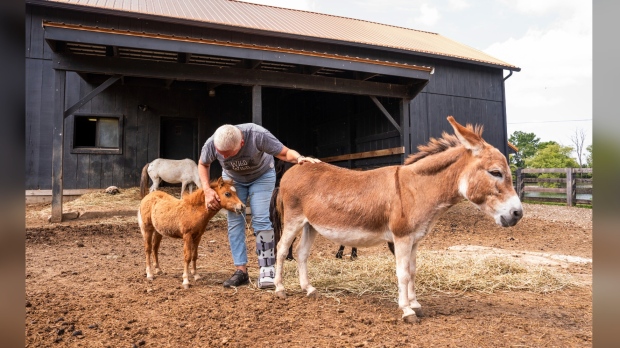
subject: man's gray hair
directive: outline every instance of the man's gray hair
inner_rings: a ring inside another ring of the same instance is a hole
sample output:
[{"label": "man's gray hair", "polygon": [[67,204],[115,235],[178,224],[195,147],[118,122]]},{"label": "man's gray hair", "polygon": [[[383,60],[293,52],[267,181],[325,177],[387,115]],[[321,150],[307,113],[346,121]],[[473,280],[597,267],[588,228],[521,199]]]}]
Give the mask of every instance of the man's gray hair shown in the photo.
[{"label": "man's gray hair", "polygon": [[241,143],[242,137],[241,130],[234,126],[229,124],[226,124],[221,126],[215,131],[214,136],[214,144],[216,148],[221,151],[228,151],[237,149]]}]

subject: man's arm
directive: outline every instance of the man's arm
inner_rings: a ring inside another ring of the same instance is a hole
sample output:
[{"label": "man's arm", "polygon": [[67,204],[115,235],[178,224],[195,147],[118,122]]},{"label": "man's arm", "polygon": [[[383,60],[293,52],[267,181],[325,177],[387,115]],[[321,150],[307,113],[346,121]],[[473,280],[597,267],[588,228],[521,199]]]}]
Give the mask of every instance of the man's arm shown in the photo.
[{"label": "man's arm", "polygon": [[296,150],[290,149],[284,145],[279,155],[274,156],[281,160],[292,163],[296,163],[300,164],[304,162],[317,163],[321,162],[321,160],[310,157],[306,157],[299,154]]}]

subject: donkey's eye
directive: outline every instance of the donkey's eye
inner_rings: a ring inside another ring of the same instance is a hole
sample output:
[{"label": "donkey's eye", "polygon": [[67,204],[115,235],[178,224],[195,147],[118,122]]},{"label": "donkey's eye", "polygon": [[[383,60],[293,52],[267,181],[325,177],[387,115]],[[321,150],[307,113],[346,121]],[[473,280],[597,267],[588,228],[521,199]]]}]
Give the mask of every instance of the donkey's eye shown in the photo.
[{"label": "donkey's eye", "polygon": [[500,171],[496,170],[492,170],[488,172],[493,176],[498,178],[502,178],[502,173]]},{"label": "donkey's eye", "polygon": [[233,195],[229,192],[226,192],[225,195],[225,196],[229,198]]}]

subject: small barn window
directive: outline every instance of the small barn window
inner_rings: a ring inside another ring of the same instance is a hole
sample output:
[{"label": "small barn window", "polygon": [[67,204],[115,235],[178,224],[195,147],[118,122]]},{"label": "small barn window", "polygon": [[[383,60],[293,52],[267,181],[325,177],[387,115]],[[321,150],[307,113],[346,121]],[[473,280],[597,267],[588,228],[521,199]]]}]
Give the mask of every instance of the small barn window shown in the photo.
[{"label": "small barn window", "polygon": [[72,153],[118,154],[122,154],[122,132],[123,128],[122,121],[122,116],[79,115],[75,115],[73,125],[73,140]]}]

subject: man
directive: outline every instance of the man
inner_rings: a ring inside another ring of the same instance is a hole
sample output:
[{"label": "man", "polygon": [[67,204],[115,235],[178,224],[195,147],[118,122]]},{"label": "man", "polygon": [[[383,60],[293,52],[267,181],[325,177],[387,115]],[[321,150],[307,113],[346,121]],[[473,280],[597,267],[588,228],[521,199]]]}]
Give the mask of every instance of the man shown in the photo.
[{"label": "man", "polygon": [[[258,288],[274,288],[275,264],[275,245],[273,228],[269,219],[269,203],[275,185],[276,177],[274,166],[274,156],[284,161],[301,164],[305,162],[316,163],[321,160],[302,156],[296,151],[285,146],[267,130],[261,126],[251,123],[235,125],[223,125],[206,141],[202,149],[198,167],[204,190],[206,208],[218,211],[221,207],[216,192],[209,187],[209,165],[217,159],[223,168],[222,176],[226,179],[233,179],[238,197],[246,204],[249,197],[252,214],[252,225],[256,239],[256,247],[260,269]],[[245,233],[246,220],[244,215],[238,215],[228,212],[228,237],[236,271],[230,279],[224,282],[224,287],[236,287],[250,282],[247,271],[247,253]]]}]

